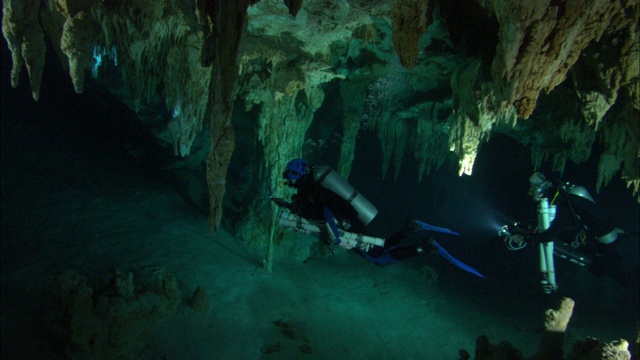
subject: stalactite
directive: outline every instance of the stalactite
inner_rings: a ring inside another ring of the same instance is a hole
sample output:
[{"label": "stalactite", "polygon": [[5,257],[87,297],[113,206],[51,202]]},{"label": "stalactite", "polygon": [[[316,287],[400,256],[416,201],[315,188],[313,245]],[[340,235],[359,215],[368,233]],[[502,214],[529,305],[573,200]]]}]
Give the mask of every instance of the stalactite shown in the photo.
[{"label": "stalactite", "polygon": [[605,150],[600,156],[598,166],[598,175],[596,189],[598,193],[602,186],[606,186],[616,173],[622,169],[621,174],[622,179],[627,181],[628,185],[634,189],[634,195],[637,195],[639,173],[640,153],[639,147],[640,139],[634,136],[640,126],[638,122],[638,112],[631,103],[618,116],[607,119],[608,125],[601,130]]},{"label": "stalactite", "polygon": [[500,107],[496,113],[490,105],[490,97],[483,94],[478,78],[480,74],[480,61],[476,60],[460,66],[451,79],[453,109],[454,109],[452,128],[449,139],[449,148],[459,156],[459,175],[471,175],[477,154],[479,144],[481,140],[488,136],[492,128],[493,124],[506,118],[510,112],[509,106]]},{"label": "stalactite", "polygon": [[12,56],[11,84],[13,88],[17,88],[22,67],[26,65],[31,84],[32,96],[34,100],[39,101],[40,89],[45,58],[45,45],[43,31],[38,21],[38,17],[40,4],[40,0],[7,0],[3,2],[3,9],[2,30]]},{"label": "stalactite", "polygon": [[340,145],[340,156],[338,160],[337,171],[344,179],[349,179],[352,163],[355,156],[355,147],[359,131],[361,130],[362,112],[366,98],[366,93],[368,82],[363,80],[349,79],[349,81],[340,81],[340,96],[343,100],[343,139]]},{"label": "stalactite", "polygon": [[419,165],[418,181],[421,181],[424,175],[440,168],[451,155],[447,148],[450,130],[451,126],[447,121],[440,113],[444,113],[449,114],[451,110],[451,101],[444,101],[442,102],[432,102],[422,103],[405,110],[398,112],[397,116],[407,123],[412,131],[408,135],[408,141],[407,148],[413,150],[413,157],[418,161]]},{"label": "stalactite", "polygon": [[424,175],[439,169],[445,162],[450,155],[447,145],[449,135],[450,125],[445,121],[439,120],[439,113],[443,110],[449,114],[451,107],[450,100],[442,103],[431,103],[425,108],[426,112],[417,118],[417,123],[416,130],[413,134],[412,138],[414,153],[414,157],[419,161],[419,176],[418,181],[421,181]]},{"label": "stalactite", "polygon": [[[183,36],[174,41],[175,46],[169,48],[166,57],[167,63],[172,65],[172,71],[167,72],[162,81],[164,85],[162,91],[165,98],[166,107],[172,111],[173,118],[169,125],[174,124],[174,131],[170,129],[176,150],[175,154],[183,157],[189,155],[193,143],[197,134],[201,132],[207,109],[212,67],[201,67],[199,52],[195,51],[183,51],[184,48],[200,49],[201,40],[196,36]],[[184,89],[188,83],[188,91]]]},{"label": "stalactite", "polygon": [[93,52],[96,40],[99,35],[100,28],[98,23],[92,13],[92,9],[101,6],[96,0],[90,0],[77,2],[65,0],[54,0],[55,7],[66,19],[63,25],[62,32],[59,45],[61,50],[66,56],[68,60],[68,68],[75,92],[79,94],[83,93],[86,72],[93,64]]},{"label": "stalactite", "polygon": [[623,155],[625,142],[626,132],[624,125],[615,124],[604,129],[604,133],[603,135],[606,149],[603,154],[601,154],[598,164],[598,176],[596,186],[597,193],[603,185],[607,186],[612,177],[620,168],[623,161]]},{"label": "stalactite", "polygon": [[[316,62],[308,62],[296,55],[293,51],[287,52],[275,46],[279,40],[269,37],[260,40],[250,37],[245,44],[245,49],[241,61],[242,72],[239,81],[241,91],[238,95],[247,110],[259,104],[254,133],[260,146],[260,158],[254,161],[260,164],[260,195],[267,194],[287,198],[292,195],[292,190],[282,186],[282,173],[287,162],[293,158],[302,157],[306,132],[314,118],[314,114],[324,101],[324,93],[320,86],[339,76],[322,63]],[[237,220],[235,235],[245,241],[255,243],[264,243],[264,234],[270,233],[272,224],[272,205],[262,196],[250,200],[251,215]],[[249,158],[255,154],[248,154]]]},{"label": "stalactite", "polygon": [[621,176],[622,180],[626,182],[628,187],[633,188],[633,195],[637,197],[637,200],[640,204],[640,137],[638,137],[638,133],[640,133],[640,123],[638,119],[640,116],[640,109],[636,108],[634,104],[629,104],[623,113],[627,136],[624,151],[624,165]]},{"label": "stalactite", "polygon": [[547,161],[549,154],[548,152],[543,149],[539,147],[536,147],[531,149],[531,161],[533,169],[536,170],[540,169],[543,163]]},{"label": "stalactite", "polygon": [[[207,109],[211,67],[207,68],[200,65],[200,52],[203,35],[199,29],[194,31],[192,25],[196,20],[196,16],[174,1],[163,3],[147,0],[138,0],[127,3],[106,3],[92,0],[82,1],[51,0],[40,16],[49,37],[61,40],[52,44],[57,52],[63,53],[77,93],[83,92],[85,72],[93,64],[92,73],[96,78],[100,75],[102,59],[96,57],[107,54],[125,83],[125,88],[111,88],[112,92],[118,93],[129,106],[137,112],[149,105],[150,100],[159,95],[164,98],[167,111],[173,115],[172,119],[159,137],[174,143],[176,155],[188,156],[196,134],[202,130],[205,113]],[[62,25],[63,29],[61,35],[57,31]],[[109,82],[113,79],[102,79]]]},{"label": "stalactite", "polygon": [[450,140],[452,143],[451,150],[456,152],[459,157],[459,176],[472,174],[473,168],[477,154],[477,150],[481,139],[483,135],[481,128],[479,127],[465,115],[463,115],[457,119],[459,126],[458,131],[451,133],[456,135],[454,138]]},{"label": "stalactite", "polygon": [[386,111],[377,119],[375,129],[382,148],[383,157],[382,162],[382,177],[385,178],[388,173],[390,165],[393,163],[394,167],[394,181],[396,180],[403,160],[407,145],[406,146],[409,129],[403,120]]},{"label": "stalactite", "polygon": [[424,33],[429,25],[433,22],[433,13],[435,6],[435,0],[396,0],[391,11],[391,17],[393,25],[393,38],[394,46],[403,66],[409,69],[413,68],[415,64],[420,50],[418,45],[421,37]]},{"label": "stalactite", "polygon": [[139,15],[132,20],[120,15],[126,9],[116,8],[111,11],[104,10],[96,14],[103,28],[105,48],[110,43],[121,53],[118,68],[122,71],[124,80],[134,95],[130,105],[136,111],[140,110],[146,99],[160,92],[165,101],[167,111],[173,115],[166,129],[168,141],[173,142],[175,155],[184,156],[188,155],[196,135],[201,132],[207,107],[212,67],[202,67],[200,59],[203,34],[201,30],[193,31],[190,24],[196,21],[195,14],[185,13],[173,3],[169,3],[172,11],[163,10],[161,6],[141,0],[127,10]]},{"label": "stalactite", "polygon": [[492,10],[501,26],[499,32],[500,41],[492,66],[493,86],[496,92],[498,102],[506,101],[517,106],[519,116],[526,119],[530,116],[535,108],[538,95],[543,88],[547,93],[565,80],[566,73],[575,63],[588,44],[594,40],[598,40],[610,25],[613,18],[625,15],[625,6],[634,6],[616,1],[607,2],[597,1],[579,1],[563,3],[562,8],[548,1],[523,3],[488,0],[480,2],[483,6]]},{"label": "stalactite", "polygon": [[[276,97],[272,95],[261,104],[261,110],[257,120],[256,129],[258,140],[262,146],[262,159],[255,159],[260,162],[260,177],[263,181],[261,194],[267,193],[276,197],[289,198],[294,193],[291,189],[281,186],[283,169],[289,160],[302,156],[304,136],[313,119],[313,115],[324,99],[324,94],[320,88],[314,87],[304,89],[290,96]],[[237,232],[236,236],[244,241],[258,245],[265,243],[266,239],[263,235],[271,233],[272,219],[272,213],[271,204],[263,197],[253,199],[250,207],[252,214],[244,217],[236,224]],[[266,86],[265,91],[270,91]]]},{"label": "stalactite", "polygon": [[587,125],[582,121],[567,120],[562,123],[556,131],[559,136],[561,144],[567,144],[570,146],[562,145],[554,149],[551,149],[553,157],[552,169],[558,173],[563,174],[567,159],[577,164],[582,163],[587,161],[591,155],[591,150],[596,138],[596,133],[595,129]]},{"label": "stalactite", "polygon": [[303,4],[303,0],[284,0],[285,5],[286,5],[289,10],[289,14],[294,17],[296,16]]},{"label": "stalactite", "polygon": [[[211,230],[216,233],[221,218],[227,168],[235,145],[235,134],[230,122],[238,74],[243,77],[240,99],[248,110],[259,104],[264,146],[268,151],[261,175],[273,189],[287,159],[301,152],[304,130],[324,97],[320,85],[338,78],[342,88],[354,87],[353,98],[345,98],[344,136],[338,165],[340,173],[348,178],[356,136],[361,125],[376,132],[382,146],[384,176],[393,164],[396,179],[405,154],[413,154],[420,164],[419,177],[440,166],[452,151],[459,157],[460,174],[470,174],[480,145],[501,121],[514,127],[509,133],[531,148],[533,166],[549,161],[561,173],[567,160],[581,162],[589,156],[597,134],[602,133],[606,151],[602,158],[598,188],[605,185],[621,167],[622,178],[638,190],[638,113],[640,93],[638,26],[639,9],[637,1],[530,2],[479,0],[473,4],[484,7],[482,14],[468,14],[489,19],[493,33],[474,31],[459,44],[483,43],[479,37],[496,37],[489,49],[470,50],[463,56],[455,48],[453,21],[445,25],[440,17],[430,27],[431,0],[405,0],[374,2],[292,0],[215,2],[203,0],[193,2],[141,0],[121,1],[77,0],[17,1],[3,1],[3,31],[13,55],[12,85],[17,86],[20,68],[26,63],[35,100],[38,96],[44,51],[43,28],[71,72],[76,91],[82,92],[85,71],[94,61],[89,54],[118,54],[116,68],[125,85],[112,89],[133,109],[143,111],[160,97],[172,117],[159,137],[172,141],[177,155],[187,156],[197,134],[203,129],[206,109],[211,105],[211,144],[207,172],[211,201]],[[579,72],[582,89],[576,85],[570,97],[557,92],[568,71]],[[532,114],[541,90],[561,99],[540,114]],[[608,117],[623,101],[632,104],[625,127]],[[267,122],[295,127],[292,133],[283,133]],[[292,146],[270,149],[284,138]],[[517,124],[516,112],[532,121]],[[253,46],[245,46],[245,25]],[[358,114],[364,102],[365,114]],[[366,81],[372,85],[365,94]],[[415,65],[410,71],[402,66]]]},{"label": "stalactite", "polygon": [[98,35],[98,24],[87,11],[80,11],[68,18],[64,24],[61,40],[61,49],[68,58],[70,75],[74,86],[75,92],[79,94],[83,93],[86,71],[92,66],[94,44]]},{"label": "stalactite", "polygon": [[405,152],[408,135],[408,127],[396,114],[398,107],[397,99],[412,91],[408,83],[409,74],[406,69],[402,67],[397,56],[393,56],[391,61],[384,69],[383,73],[369,88],[363,111],[363,123],[366,128],[375,131],[381,144],[383,156],[382,167],[382,178],[387,175],[390,164],[394,162],[394,179],[397,178]]},{"label": "stalactite", "polygon": [[[591,151],[597,135],[596,131],[581,120],[572,120],[570,113],[563,119],[550,119],[543,120],[548,122],[553,121],[561,123],[554,133],[549,133],[545,136],[533,134],[529,134],[524,144],[531,149],[531,156],[533,168],[538,170],[542,164],[550,159],[552,170],[556,172],[561,176],[564,172],[567,160],[577,164],[586,162],[591,157]],[[523,131],[528,132],[532,131],[531,127],[526,127]]]},{"label": "stalactite", "polygon": [[589,66],[589,72],[597,78],[597,91],[603,95],[608,103],[615,103],[619,95],[624,94],[626,100],[631,102],[636,109],[640,108],[640,44],[638,30],[638,26],[640,19],[640,7],[636,1],[626,2],[619,1],[612,4],[617,6],[611,8],[609,15],[609,25],[600,38],[597,39],[597,44],[593,44],[583,51],[580,59]]},{"label": "stalactite", "polygon": [[278,183],[285,165],[291,159],[302,155],[304,136],[312,120],[315,112],[324,98],[324,93],[317,87],[303,89],[302,94],[294,94],[294,96],[286,96],[277,101],[263,104],[263,110],[259,117],[259,139],[264,148],[264,158],[265,178],[269,179],[269,189],[277,196],[282,195]]},{"label": "stalactite", "polygon": [[604,116],[614,103],[609,102],[605,96],[598,92],[593,91],[591,92],[577,94],[582,102],[582,114],[586,122],[589,126],[593,126],[596,131],[597,131]]},{"label": "stalactite", "polygon": [[410,129],[404,121],[395,120],[393,128],[396,141],[395,148],[393,152],[394,176],[394,181],[397,181],[401,166],[404,159],[405,153],[407,149],[407,145]]},{"label": "stalactite", "polygon": [[639,178],[634,180],[626,180],[627,188],[631,188],[633,192],[633,196],[636,196],[637,198],[638,203],[640,203],[640,182]]},{"label": "stalactite", "polygon": [[211,107],[210,128],[210,137],[211,143],[206,165],[207,181],[210,195],[209,226],[212,233],[217,233],[222,216],[222,208],[226,185],[227,171],[232,154],[235,148],[235,134],[230,121],[233,109],[233,98],[239,72],[239,50],[244,41],[247,19],[247,9],[255,0],[244,0],[242,1],[207,3],[203,10],[213,27],[207,38],[204,48],[209,49],[209,53],[203,53],[203,64],[212,66],[212,75],[209,102]]}]

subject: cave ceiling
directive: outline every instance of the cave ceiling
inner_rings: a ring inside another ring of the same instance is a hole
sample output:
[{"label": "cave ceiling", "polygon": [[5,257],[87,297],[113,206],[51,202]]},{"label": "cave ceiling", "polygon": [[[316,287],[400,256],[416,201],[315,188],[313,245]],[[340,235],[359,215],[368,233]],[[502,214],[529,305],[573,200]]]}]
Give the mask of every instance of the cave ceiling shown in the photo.
[{"label": "cave ceiling", "polygon": [[[548,163],[561,174],[568,160],[580,164],[589,158],[595,146],[600,144],[597,189],[617,176],[639,190],[638,150],[640,94],[638,26],[640,8],[638,1],[396,0],[275,0],[222,2],[199,0],[3,0],[3,33],[13,57],[12,86],[18,86],[22,68],[26,68],[35,102],[39,99],[45,51],[54,51],[78,94],[83,92],[88,76],[104,86],[135,111],[159,141],[188,164],[207,163],[207,177],[212,203],[212,230],[218,226],[226,172],[237,144],[259,143],[261,176],[274,189],[282,166],[292,156],[314,156],[303,149],[312,139],[307,138],[310,125],[339,129],[341,142],[337,167],[343,176],[349,176],[356,140],[362,131],[377,137],[382,148],[381,176],[396,176],[404,158],[411,155],[420,163],[420,177],[451,159],[457,161],[460,175],[470,175],[482,144],[494,132],[505,133],[530,149],[533,167]],[[338,97],[341,102],[340,120],[313,118],[328,97]],[[234,108],[243,113],[244,124],[231,123]]]}]

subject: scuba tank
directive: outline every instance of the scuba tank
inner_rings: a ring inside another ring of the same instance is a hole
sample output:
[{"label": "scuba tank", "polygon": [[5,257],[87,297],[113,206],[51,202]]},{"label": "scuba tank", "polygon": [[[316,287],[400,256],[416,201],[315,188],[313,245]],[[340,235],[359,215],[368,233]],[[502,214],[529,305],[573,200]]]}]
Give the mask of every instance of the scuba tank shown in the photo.
[{"label": "scuba tank", "polygon": [[327,166],[316,166],[313,175],[316,182],[325,188],[337,194],[351,204],[358,213],[359,220],[365,225],[369,224],[377,214],[377,209],[361,194],[356,190],[334,170]]}]

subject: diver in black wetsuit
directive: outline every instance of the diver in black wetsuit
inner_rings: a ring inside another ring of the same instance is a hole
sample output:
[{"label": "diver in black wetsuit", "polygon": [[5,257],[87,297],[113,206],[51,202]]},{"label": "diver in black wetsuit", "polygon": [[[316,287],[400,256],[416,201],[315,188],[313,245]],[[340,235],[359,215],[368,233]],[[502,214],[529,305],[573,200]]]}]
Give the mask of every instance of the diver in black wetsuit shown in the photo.
[{"label": "diver in black wetsuit", "polygon": [[584,187],[560,181],[548,181],[543,174],[536,172],[530,178],[531,187],[530,193],[536,202],[545,198],[546,194],[553,195],[550,205],[554,207],[555,213],[546,231],[539,231],[530,225],[527,229],[511,229],[513,234],[509,239],[514,246],[522,246],[527,243],[545,243],[554,242],[558,243],[554,251],[556,255],[588,268],[591,273],[597,276],[608,275],[624,285],[638,284],[638,265],[630,271],[625,271],[622,266],[622,257],[617,248],[620,238],[632,235],[615,226],[611,220],[597,205],[595,201]]},{"label": "diver in black wetsuit", "polygon": [[[313,166],[303,159],[294,159],[289,162],[283,175],[289,186],[297,190],[290,203],[280,198],[270,197],[276,204],[289,210],[288,214],[281,213],[281,226],[285,221],[289,229],[296,231],[307,230],[314,234],[325,234],[319,236],[333,252],[333,244],[347,249],[354,249],[371,262],[380,266],[402,261],[420,254],[429,253],[436,253],[454,265],[484,279],[482,274],[452,256],[431,237],[426,236],[427,230],[459,235],[455,232],[416,220],[409,220],[402,229],[385,240],[367,236],[365,226],[377,215],[377,209],[348,183],[333,170],[326,166]],[[408,240],[418,244],[399,246],[401,242]],[[330,231],[321,232],[322,223]]]},{"label": "diver in black wetsuit", "polygon": [[[366,226],[378,212],[361,194],[353,190],[345,181],[339,182],[337,173],[326,167],[316,168],[303,159],[294,159],[289,162],[283,175],[287,185],[297,190],[290,203],[280,198],[271,198],[277,205],[289,209],[292,213],[309,220],[324,222],[335,222],[336,228],[353,233],[366,234]],[[401,261],[417,255],[434,251],[433,239],[424,236],[424,232],[420,233],[420,226],[414,221],[408,221],[405,227],[385,240],[383,246],[354,247],[361,255],[376,265],[385,265]],[[349,188],[353,195],[350,202],[346,200],[335,192],[319,184],[328,180],[332,181],[334,188]],[[404,240],[412,240],[419,243],[415,245],[398,246]],[[318,181],[314,175],[316,171],[322,172],[318,176]],[[360,209],[361,215],[356,207]]]}]

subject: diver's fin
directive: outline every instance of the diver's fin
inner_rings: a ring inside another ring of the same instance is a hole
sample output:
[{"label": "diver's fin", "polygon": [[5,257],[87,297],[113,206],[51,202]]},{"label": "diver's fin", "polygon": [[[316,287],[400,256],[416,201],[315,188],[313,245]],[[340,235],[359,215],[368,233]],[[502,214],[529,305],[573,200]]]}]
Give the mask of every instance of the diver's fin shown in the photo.
[{"label": "diver's fin", "polygon": [[455,258],[451,255],[439,244],[435,241],[433,241],[433,245],[437,247],[439,254],[448,261],[456,266],[481,278],[485,279],[486,277],[473,268],[467,265]]},{"label": "diver's fin", "polygon": [[418,220],[414,220],[417,225],[419,226],[421,230],[430,231],[435,231],[443,233],[446,233],[454,235],[460,235],[460,233],[456,232],[453,231],[445,228],[434,226]]}]

